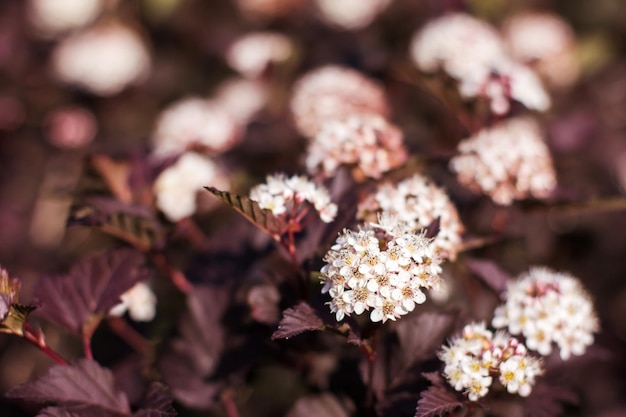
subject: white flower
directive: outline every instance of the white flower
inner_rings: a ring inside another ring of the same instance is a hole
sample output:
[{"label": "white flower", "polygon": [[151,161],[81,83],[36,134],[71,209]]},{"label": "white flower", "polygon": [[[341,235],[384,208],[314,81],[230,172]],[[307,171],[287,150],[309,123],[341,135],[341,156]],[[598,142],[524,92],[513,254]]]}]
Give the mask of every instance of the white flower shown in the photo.
[{"label": "white flower", "polygon": [[553,344],[557,344],[562,359],[566,360],[572,355],[582,355],[594,339],[593,334],[599,329],[598,320],[589,296],[577,279],[567,273],[558,273],[545,268],[535,267],[507,286],[506,303],[496,309],[492,323],[495,327],[506,328],[525,337],[527,347],[545,356],[551,353]]},{"label": "white flower", "polygon": [[162,211],[169,220],[175,222],[192,215],[196,210],[196,193],[205,186],[213,186],[222,190],[229,188],[228,182],[224,175],[212,160],[195,153],[186,153],[178,159],[175,164],[165,169],[156,180],[154,186],[157,207]]},{"label": "white flower", "polygon": [[250,190],[250,199],[257,202],[262,209],[271,210],[275,216],[287,216],[293,220],[301,221],[310,207],[315,209],[323,222],[329,223],[333,221],[337,212],[337,206],[331,202],[329,193],[323,186],[315,184],[303,176],[297,176],[287,177],[281,174],[267,176],[266,184],[259,184]]},{"label": "white flower", "polygon": [[484,323],[472,323],[465,326],[460,337],[456,337],[440,350],[438,356],[444,363],[444,369],[443,374],[454,389],[466,393],[470,401],[476,401],[486,395],[493,382],[493,375],[499,374],[499,380],[509,393],[517,393],[521,396],[529,396],[535,381],[535,377],[542,373],[541,362],[529,355],[525,347],[518,340],[503,332],[499,332],[494,335],[491,331],[487,330]]},{"label": "white flower", "polygon": [[267,32],[254,32],[245,35],[236,40],[230,47],[227,53],[226,58],[229,65],[244,76],[248,78],[256,78],[260,77],[269,65],[286,61],[294,54],[294,46],[291,40],[287,37],[279,33]]},{"label": "white flower", "polygon": [[260,81],[241,78],[232,78],[223,82],[218,86],[214,96],[213,102],[231,116],[239,125],[244,125],[250,122],[257,114],[261,112],[268,102],[269,98],[268,86]]},{"label": "white flower", "polygon": [[443,189],[439,188],[422,175],[415,175],[397,183],[385,182],[379,185],[375,191],[360,202],[358,207],[357,218],[375,222],[379,213],[383,211],[390,213],[397,219],[406,223],[409,230],[414,232],[427,227],[434,221],[439,219],[439,232],[432,243],[443,258],[455,259],[462,243],[461,235],[464,229],[456,209]]},{"label": "white flower", "polygon": [[148,74],[150,67],[150,57],[145,45],[138,35],[130,29],[119,24],[102,24],[88,28],[81,32],[70,35],[61,42],[54,51],[52,59],[55,73],[60,80],[67,83],[76,85],[99,95],[106,96],[117,94],[129,85],[143,81]]},{"label": "white flower", "polygon": [[320,13],[320,18],[331,25],[348,30],[354,30],[366,27],[391,3],[391,0],[315,0],[316,5]]},{"label": "white flower", "polygon": [[134,286],[123,294],[121,296],[121,302],[112,308],[109,312],[110,315],[121,316],[127,311],[128,311],[131,318],[135,321],[141,321],[145,322],[153,320],[156,314],[156,304],[157,300],[155,295],[147,284],[142,282],[139,282]]},{"label": "white flower", "polygon": [[152,137],[154,148],[154,153],[160,157],[168,157],[196,147],[203,151],[209,151],[215,153],[223,152],[234,146],[241,137],[239,124],[225,111],[217,105],[206,100],[196,97],[189,97],[170,104],[159,116]]},{"label": "white flower", "polygon": [[488,194],[497,204],[510,205],[514,200],[530,197],[545,198],[556,188],[556,176],[549,151],[543,139],[540,127],[535,120],[527,117],[518,117],[503,121],[489,128],[485,128],[473,136],[461,142],[458,147],[459,154],[450,160],[450,169],[456,173],[460,182],[470,188]]},{"label": "white flower", "polygon": [[[371,223],[356,231],[344,230],[324,258],[326,264],[321,268],[322,292],[327,293],[335,300],[340,297],[339,305],[348,304],[349,308],[342,308],[343,314],[349,316],[352,312],[358,315],[370,310],[370,319],[375,322],[394,320],[413,311],[416,305],[424,303],[426,299],[423,289],[433,287],[438,282],[439,264],[440,260],[432,250],[420,258],[411,257],[411,252],[406,250],[407,242],[412,242],[416,246],[430,247],[430,240],[421,235],[403,234],[399,237],[395,237],[376,224]],[[336,311],[334,300],[331,304],[331,311]],[[420,263],[425,263],[428,258],[429,266],[423,267]]]},{"label": "white flower", "polygon": [[37,29],[46,35],[56,35],[66,31],[82,27],[93,21],[97,17],[101,11],[103,6],[103,0],[29,0],[27,10],[29,19]]}]

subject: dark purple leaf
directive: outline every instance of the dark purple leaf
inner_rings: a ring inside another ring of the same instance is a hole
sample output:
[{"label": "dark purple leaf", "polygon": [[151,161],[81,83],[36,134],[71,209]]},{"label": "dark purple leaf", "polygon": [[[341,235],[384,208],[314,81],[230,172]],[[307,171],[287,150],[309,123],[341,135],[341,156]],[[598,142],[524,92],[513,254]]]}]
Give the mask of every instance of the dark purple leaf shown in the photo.
[{"label": "dark purple leaf", "polygon": [[228,294],[226,290],[209,287],[197,287],[187,298],[187,310],[179,320],[179,336],[172,340],[159,363],[159,368],[165,383],[170,386],[174,397],[186,406],[194,408],[208,408],[212,406],[215,396],[219,391],[221,387],[220,383],[211,379],[219,363],[224,346],[225,336],[221,320],[228,302]]},{"label": "dark purple leaf", "polygon": [[272,335],[272,339],[278,339],[289,338],[307,331],[316,330],[320,330],[324,328],[324,324],[322,320],[311,306],[305,302],[301,302],[294,307],[286,309],[283,313],[283,316],[276,331]]},{"label": "dark purple leaf", "polygon": [[42,303],[41,313],[45,317],[78,333],[82,331],[83,325],[95,315],[108,312],[111,308],[119,302],[119,296],[139,282],[145,280],[149,277],[149,271],[144,266],[144,256],[132,249],[118,249],[86,258],[74,265],[66,275],[46,276],[40,280],[36,293]]},{"label": "dark purple leaf", "polygon": [[443,384],[446,384],[437,373],[428,373],[423,376],[433,383],[427,390],[422,392],[416,408],[415,417],[440,417],[457,409],[465,405],[460,401],[456,393],[449,387]]},{"label": "dark purple leaf", "polygon": [[115,385],[115,381],[111,371],[98,365],[95,361],[82,359],[70,365],[57,365],[50,368],[46,374],[34,380],[21,385],[9,391],[6,395],[10,398],[16,398],[36,402],[51,402],[74,409],[90,407],[120,415],[130,415],[130,408],[128,400],[124,393]]},{"label": "dark purple leaf", "polygon": [[560,416],[563,412],[563,403],[578,404],[579,400],[577,394],[569,388],[545,383],[538,383],[533,389],[532,393],[526,400],[526,404],[529,417],[553,417]]},{"label": "dark purple leaf", "polygon": [[71,408],[51,407],[48,407],[39,412],[38,417],[109,417],[120,417],[120,414],[107,411],[94,407],[79,408],[75,409]]},{"label": "dark purple leaf", "polygon": [[298,399],[287,415],[287,417],[318,417],[322,416],[327,417],[348,417],[351,413],[353,407],[343,405],[336,397],[327,393],[325,394],[306,396]]},{"label": "dark purple leaf", "polygon": [[270,210],[261,209],[258,203],[245,196],[241,196],[235,193],[218,190],[213,187],[205,187],[206,190],[210,192],[218,198],[227,203],[257,227],[279,240],[279,238],[286,225],[285,221],[281,218],[274,216]]},{"label": "dark purple leaf", "polygon": [[440,231],[440,227],[441,219],[442,218],[438,217],[428,225],[425,229],[425,237],[430,238],[434,238],[438,235]]},{"label": "dark purple leaf", "polygon": [[399,321],[396,328],[402,351],[403,361],[407,366],[428,358],[434,355],[436,349],[440,348],[444,340],[450,333],[458,315],[451,313],[444,313],[426,312],[421,314],[412,316],[405,320]]},{"label": "dark purple leaf", "polygon": [[500,294],[506,290],[507,284],[511,279],[511,275],[500,268],[497,264],[490,260],[474,259],[467,259],[465,262],[466,266],[496,293]]},{"label": "dark purple leaf", "polygon": [[94,227],[106,233],[125,241],[143,251],[163,247],[164,233],[153,212],[144,207],[127,204],[115,199],[104,197],[89,197],[82,199],[73,205],[67,220],[68,226],[85,226]]},{"label": "dark purple leaf", "polygon": [[167,388],[161,384],[156,382],[151,385],[142,408],[132,415],[135,417],[173,417],[177,415],[177,413],[172,405],[173,397]]}]

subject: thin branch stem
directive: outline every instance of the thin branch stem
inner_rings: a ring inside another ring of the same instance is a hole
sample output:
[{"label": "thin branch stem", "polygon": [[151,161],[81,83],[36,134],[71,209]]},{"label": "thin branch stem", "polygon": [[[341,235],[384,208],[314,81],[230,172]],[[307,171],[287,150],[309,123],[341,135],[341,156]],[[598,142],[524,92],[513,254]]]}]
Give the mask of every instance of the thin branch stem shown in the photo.
[{"label": "thin branch stem", "polygon": [[22,337],[37,347],[46,354],[53,360],[58,364],[62,365],[66,365],[69,363],[54,351],[46,344],[42,334],[36,334],[27,322],[23,325],[23,333]]},{"label": "thin branch stem", "polygon": [[379,332],[380,328],[376,327],[372,336],[371,341],[369,352],[365,352],[368,363],[368,368],[366,400],[366,412],[370,415],[375,415],[374,409],[375,397],[374,389],[375,367],[377,355],[377,349],[379,337]]},{"label": "thin branch stem", "polygon": [[91,335],[89,334],[83,334],[82,337],[83,346],[85,357],[90,360],[94,360],[93,355],[91,347]]},{"label": "thin branch stem", "polygon": [[116,334],[138,353],[142,355],[147,355],[151,350],[151,346],[149,341],[132,327],[121,317],[108,317],[107,323],[112,331]]},{"label": "thin branch stem", "polygon": [[240,417],[237,407],[234,401],[233,395],[231,390],[225,390],[221,396],[221,400],[228,417]]},{"label": "thin branch stem", "polygon": [[159,252],[150,253],[151,258],[156,265],[167,275],[170,280],[182,293],[187,294],[193,291],[193,285],[189,282],[183,273],[172,265],[169,262],[163,253]]}]

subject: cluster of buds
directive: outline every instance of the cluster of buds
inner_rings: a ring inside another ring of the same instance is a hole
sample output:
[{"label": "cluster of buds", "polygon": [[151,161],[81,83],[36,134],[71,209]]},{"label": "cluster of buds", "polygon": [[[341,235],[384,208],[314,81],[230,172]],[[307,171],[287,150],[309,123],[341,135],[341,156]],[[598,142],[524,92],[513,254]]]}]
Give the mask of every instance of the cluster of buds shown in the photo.
[{"label": "cluster of buds", "polygon": [[411,46],[412,59],[419,68],[427,73],[441,70],[457,81],[460,94],[466,98],[483,97],[489,100],[492,110],[496,115],[509,113],[511,101],[516,101],[533,110],[546,111],[550,105],[550,100],[539,79],[533,71],[512,59],[507,53],[504,43],[498,32],[486,23],[466,14],[457,13],[446,15],[429,23],[414,36]]},{"label": "cluster of buds", "polygon": [[254,79],[262,76],[265,70],[273,64],[279,64],[288,60],[294,55],[295,48],[292,41],[286,36],[275,32],[254,32],[245,35],[237,39],[229,48],[226,58],[229,65],[245,77]]},{"label": "cluster of buds", "polygon": [[495,328],[507,328],[511,334],[524,336],[528,348],[536,351],[542,355],[549,355],[555,343],[560,350],[560,357],[565,361],[572,355],[582,355],[594,339],[593,333],[598,331],[599,325],[590,297],[577,279],[568,274],[555,272],[545,268],[536,267],[524,274],[517,280],[509,284],[506,293],[506,303],[496,309],[492,323]]},{"label": "cluster of buds", "polygon": [[311,144],[308,150],[306,164],[309,171],[315,173],[322,171],[326,176],[331,176],[340,165],[354,166],[362,176],[378,179],[386,172],[406,162],[408,155],[403,143],[403,134],[397,127],[389,123],[383,118],[377,115],[365,114],[357,114],[349,117],[342,121],[331,121],[326,123]]},{"label": "cluster of buds", "polygon": [[445,363],[444,375],[450,384],[455,390],[464,392],[468,397],[470,401],[475,401],[487,395],[495,376],[511,395],[516,393],[523,397],[528,396],[531,392],[537,376],[542,374],[542,368],[540,360],[529,355],[527,348],[515,338],[503,331],[493,333],[485,328],[484,323],[473,323],[465,326],[460,337],[453,338],[439,353],[439,357]]},{"label": "cluster of buds", "polygon": [[109,310],[109,314],[115,316],[121,316],[128,311],[131,318],[135,321],[145,322],[152,321],[156,315],[156,306],[157,300],[156,296],[148,284],[144,282],[139,282],[130,289],[120,296],[121,302]]},{"label": "cluster of buds", "polygon": [[543,139],[541,129],[536,121],[528,117],[519,117],[506,120],[489,128],[485,128],[473,136],[461,142],[458,147],[459,154],[450,161],[450,167],[457,175],[460,182],[471,189],[488,194],[496,204],[509,205],[515,200],[530,197],[545,198],[556,188],[556,177],[550,153]]},{"label": "cluster of buds", "polygon": [[462,240],[461,235],[464,229],[456,208],[442,188],[438,187],[424,176],[416,174],[411,177],[396,183],[387,182],[380,184],[375,192],[367,196],[358,206],[357,217],[363,220],[372,222],[376,220],[378,214],[384,211],[392,214],[399,220],[405,222],[412,231],[417,231],[426,227],[439,218],[439,233],[434,237],[433,245],[443,258],[454,260],[461,246]]},{"label": "cluster of buds", "polygon": [[262,209],[270,210],[276,216],[282,216],[299,223],[308,213],[311,206],[317,211],[322,221],[329,223],[333,221],[337,212],[337,206],[331,200],[327,189],[310,181],[305,176],[298,176],[286,177],[283,173],[267,176],[266,183],[255,186],[250,192],[250,199],[257,202]]},{"label": "cluster of buds", "polygon": [[440,260],[429,239],[423,235],[413,233],[406,224],[383,212],[378,223],[368,223],[358,231],[344,230],[324,258],[326,264],[321,268],[322,293],[328,292],[332,299],[329,303],[331,310],[339,321],[353,313],[358,315],[371,310],[370,315],[371,322],[394,320],[413,311],[416,305],[424,303],[426,297],[423,291],[437,285],[441,271]]},{"label": "cluster of buds", "polygon": [[395,126],[388,122],[389,107],[383,88],[372,80],[353,70],[336,66],[326,66],[313,71],[304,76],[296,83],[291,103],[291,110],[294,116],[296,126],[301,133],[311,140],[308,151],[307,166],[310,172],[315,173],[321,171],[326,175],[331,175],[341,164],[357,168],[356,177],[380,178],[382,174],[403,164],[407,158],[407,152],[404,146],[402,132]]}]

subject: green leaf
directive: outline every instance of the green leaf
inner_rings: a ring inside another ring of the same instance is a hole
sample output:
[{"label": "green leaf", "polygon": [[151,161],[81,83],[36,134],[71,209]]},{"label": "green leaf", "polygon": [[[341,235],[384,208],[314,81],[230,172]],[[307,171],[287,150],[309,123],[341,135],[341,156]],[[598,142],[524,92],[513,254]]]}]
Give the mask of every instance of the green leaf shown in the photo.
[{"label": "green leaf", "polygon": [[37,308],[37,306],[31,305],[12,304],[9,308],[9,310],[5,318],[0,323],[0,332],[1,332],[23,336],[23,327],[28,318],[29,314]]},{"label": "green leaf", "polygon": [[269,234],[276,240],[280,240],[280,236],[287,230],[287,222],[281,217],[274,216],[271,210],[263,209],[256,202],[245,196],[241,196],[235,193],[219,190],[213,187],[203,187],[208,191],[229,205],[241,214],[258,228]]}]

